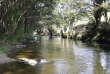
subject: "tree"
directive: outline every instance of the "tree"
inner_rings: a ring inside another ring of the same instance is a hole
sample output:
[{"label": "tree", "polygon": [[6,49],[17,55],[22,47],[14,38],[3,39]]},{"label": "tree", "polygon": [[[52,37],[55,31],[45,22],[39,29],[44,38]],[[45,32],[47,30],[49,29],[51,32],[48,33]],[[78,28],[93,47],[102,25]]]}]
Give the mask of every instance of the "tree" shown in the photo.
[{"label": "tree", "polygon": [[[46,21],[50,19],[51,15],[52,15],[52,11],[54,3],[54,1],[50,0],[52,1],[48,0],[3,0],[0,4],[0,18],[1,16],[0,20],[1,26],[0,24],[0,29],[4,30],[5,34],[20,34],[29,33],[30,29],[31,30],[37,29],[35,28],[38,27],[39,24],[37,24],[41,21],[45,21],[43,20],[46,19]],[[40,26],[44,24],[39,23],[41,24]],[[50,17],[49,17],[46,16],[50,16]]]}]

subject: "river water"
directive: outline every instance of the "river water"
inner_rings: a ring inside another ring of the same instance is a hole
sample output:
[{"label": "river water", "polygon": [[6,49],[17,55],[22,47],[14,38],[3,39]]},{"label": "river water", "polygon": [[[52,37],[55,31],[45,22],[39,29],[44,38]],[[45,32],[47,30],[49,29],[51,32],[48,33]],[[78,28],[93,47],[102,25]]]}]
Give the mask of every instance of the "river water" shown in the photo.
[{"label": "river water", "polygon": [[42,58],[45,59],[49,61],[48,63],[36,64],[35,66],[31,66],[31,65],[20,62],[14,62],[2,65],[0,65],[0,74],[110,74],[110,44],[104,44],[93,43],[77,41],[74,41],[70,39],[62,39],[59,37],[52,37],[46,36],[42,37],[33,37],[35,38],[35,42],[26,43],[27,47],[23,48],[18,51],[15,52],[8,56],[15,59],[21,58],[25,58],[36,59]]}]

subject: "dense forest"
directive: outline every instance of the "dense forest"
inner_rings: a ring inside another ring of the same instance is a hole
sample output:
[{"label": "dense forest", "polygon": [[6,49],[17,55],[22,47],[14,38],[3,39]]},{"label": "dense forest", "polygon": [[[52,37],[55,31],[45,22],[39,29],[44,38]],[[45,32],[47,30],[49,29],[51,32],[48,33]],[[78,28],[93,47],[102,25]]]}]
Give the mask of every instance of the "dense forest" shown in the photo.
[{"label": "dense forest", "polygon": [[3,0],[2,2],[1,0],[0,11],[0,18],[1,16],[0,21],[0,34],[15,35],[21,35],[28,34],[32,31],[39,27],[39,28],[43,26],[40,22],[41,21],[45,19],[49,19],[48,16],[52,16],[53,3],[54,3],[53,1],[43,0],[45,1],[39,0],[40,1],[36,0],[21,0],[23,1],[15,0]]},{"label": "dense forest", "polygon": [[0,44],[1,46],[2,42],[6,45],[6,42],[11,40],[12,45],[13,44],[17,43],[15,42],[12,43],[12,39],[20,41],[19,40],[25,39],[28,37],[33,35],[33,32],[35,32],[35,35],[60,35],[63,37],[70,37],[76,39],[88,40],[93,41],[106,41],[110,42],[110,37],[109,39],[110,33],[110,0],[0,0],[0,42],[1,40]]}]

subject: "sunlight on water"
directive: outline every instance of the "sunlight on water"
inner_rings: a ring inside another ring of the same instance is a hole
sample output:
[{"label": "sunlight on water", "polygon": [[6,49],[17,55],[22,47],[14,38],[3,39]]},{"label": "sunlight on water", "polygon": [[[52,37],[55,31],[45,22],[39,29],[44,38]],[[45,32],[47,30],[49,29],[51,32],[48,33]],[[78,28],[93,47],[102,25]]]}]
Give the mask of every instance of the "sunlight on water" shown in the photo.
[{"label": "sunlight on water", "polygon": [[108,43],[108,45],[100,44],[95,44],[86,42],[84,43],[80,41],[75,41],[68,39],[62,39],[58,37],[53,37],[53,38],[45,36],[45,37],[34,38],[37,40],[35,42],[27,43],[27,47],[24,48],[19,50],[19,51],[12,53],[14,54],[8,55],[12,58],[16,58],[14,59],[21,58],[37,59],[41,58],[45,59],[49,61],[49,63],[40,64],[34,65],[36,66],[31,66],[28,64],[27,64],[20,62],[14,62],[6,64],[0,65],[0,74],[110,74],[110,50],[109,52],[110,47]]}]

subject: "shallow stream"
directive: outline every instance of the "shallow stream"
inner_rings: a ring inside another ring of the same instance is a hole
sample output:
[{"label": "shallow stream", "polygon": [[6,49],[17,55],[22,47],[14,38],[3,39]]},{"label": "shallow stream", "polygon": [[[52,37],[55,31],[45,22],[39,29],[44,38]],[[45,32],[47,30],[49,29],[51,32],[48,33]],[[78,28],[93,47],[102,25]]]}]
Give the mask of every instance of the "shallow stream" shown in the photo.
[{"label": "shallow stream", "polygon": [[48,63],[40,64],[38,64],[34,66],[29,65],[24,63],[18,62],[14,62],[2,65],[0,65],[0,74],[110,74],[110,44],[101,44],[85,42],[78,41],[74,41],[70,39],[62,39],[59,37],[53,37],[45,36],[41,37],[34,37],[35,39],[35,41],[33,42],[26,43],[27,47],[20,49],[18,50],[20,51],[15,52],[8,56],[15,59],[19,58],[23,58],[36,59],[42,58],[47,60],[51,62]]}]

